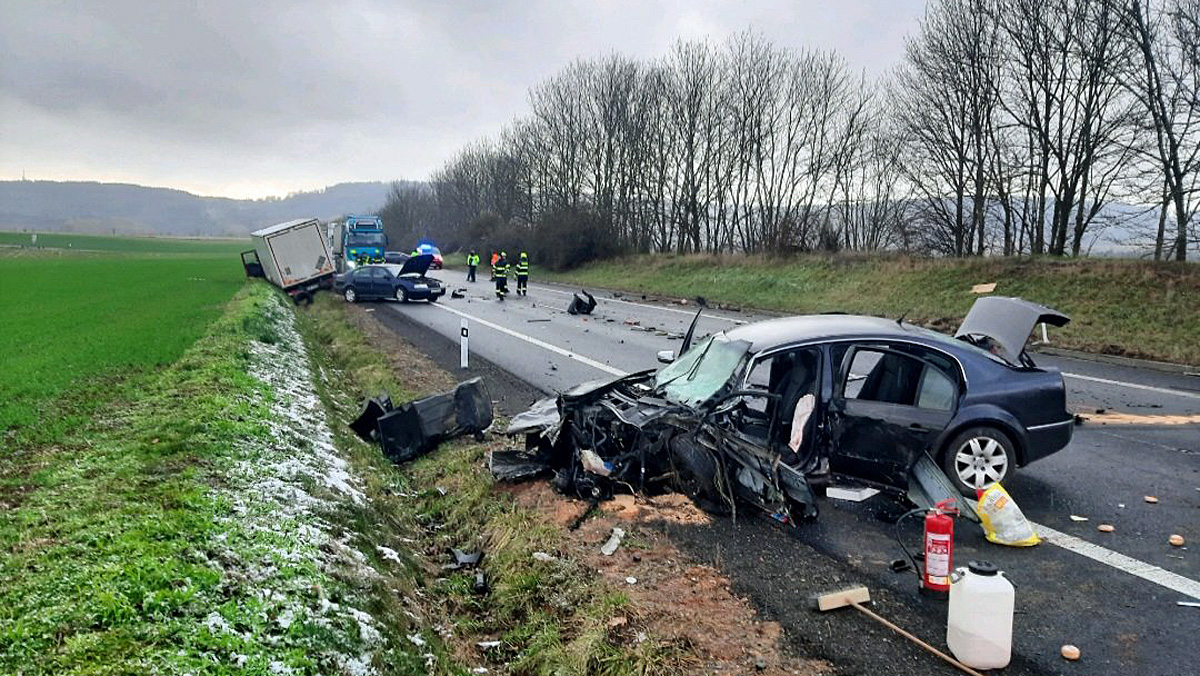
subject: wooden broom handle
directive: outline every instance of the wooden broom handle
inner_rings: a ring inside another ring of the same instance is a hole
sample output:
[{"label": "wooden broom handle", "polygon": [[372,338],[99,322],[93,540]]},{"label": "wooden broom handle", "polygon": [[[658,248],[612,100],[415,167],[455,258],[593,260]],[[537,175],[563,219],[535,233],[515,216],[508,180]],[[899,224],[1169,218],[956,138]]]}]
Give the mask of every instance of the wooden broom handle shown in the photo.
[{"label": "wooden broom handle", "polygon": [[858,603],[851,601],[851,606],[902,635],[948,663],[973,676],[985,676],[934,647],[912,634]]}]

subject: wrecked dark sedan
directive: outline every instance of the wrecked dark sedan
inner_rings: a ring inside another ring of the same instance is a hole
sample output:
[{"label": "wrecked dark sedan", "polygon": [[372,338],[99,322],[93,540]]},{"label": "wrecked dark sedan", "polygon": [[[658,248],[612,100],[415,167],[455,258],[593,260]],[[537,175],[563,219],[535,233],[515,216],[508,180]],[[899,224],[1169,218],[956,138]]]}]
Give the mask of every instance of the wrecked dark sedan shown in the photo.
[{"label": "wrecked dark sedan", "polygon": [[813,488],[840,481],[874,486],[926,507],[1011,477],[1015,468],[1062,449],[1071,438],[1073,420],[1065,405],[1065,386],[1059,372],[1037,367],[1023,348],[1038,321],[1060,326],[1070,320],[1057,311],[1019,299],[991,297],[978,301],[954,338],[897,320],[839,314],[789,317],[745,325],[703,338],[690,347],[692,330],[684,341],[684,354],[659,353],[667,367],[583,385],[540,403],[513,419],[508,433],[526,436],[526,451],[493,457],[493,471],[502,479],[551,470],[560,489],[593,499],[617,490],[680,490],[711,511],[733,510],[736,496],[764,509],[781,521],[816,515]]},{"label": "wrecked dark sedan", "polygon": [[343,296],[347,302],[374,299],[394,299],[400,302],[415,300],[426,300],[434,302],[447,292],[441,280],[425,276],[434,260],[432,255],[426,254],[408,257],[402,265],[390,264],[365,265],[354,268],[339,276],[335,282],[335,290]]}]

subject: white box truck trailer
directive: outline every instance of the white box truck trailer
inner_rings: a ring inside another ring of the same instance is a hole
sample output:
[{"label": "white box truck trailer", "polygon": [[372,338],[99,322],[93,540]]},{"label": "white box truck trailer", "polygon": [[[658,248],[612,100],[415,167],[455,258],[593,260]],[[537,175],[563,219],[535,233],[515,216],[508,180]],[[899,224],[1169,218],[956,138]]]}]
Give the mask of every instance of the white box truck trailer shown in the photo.
[{"label": "white box truck trailer", "polygon": [[242,253],[242,260],[247,276],[265,278],[289,294],[297,304],[302,301],[311,302],[312,294],[320,288],[331,288],[336,270],[325,235],[317,219],[299,219],[274,225],[251,233],[254,249]]}]

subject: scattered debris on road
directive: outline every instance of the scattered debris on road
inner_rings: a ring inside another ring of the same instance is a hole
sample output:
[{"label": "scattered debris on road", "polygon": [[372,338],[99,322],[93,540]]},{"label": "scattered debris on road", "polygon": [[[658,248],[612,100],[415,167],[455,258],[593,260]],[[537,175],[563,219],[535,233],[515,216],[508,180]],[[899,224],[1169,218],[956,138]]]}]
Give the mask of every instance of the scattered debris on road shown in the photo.
[{"label": "scattered debris on road", "polygon": [[597,306],[597,302],[593,296],[585,290],[581,290],[581,294],[574,294],[572,301],[568,307],[567,312],[572,315],[587,315],[592,313]]},{"label": "scattered debris on road", "polygon": [[1062,645],[1060,652],[1062,657],[1070,661],[1075,661],[1079,660],[1081,656],[1081,652],[1079,648],[1070,644]]},{"label": "scattered debris on road", "polygon": [[1181,547],[1185,544],[1185,540],[1182,535],[1176,534],[1172,534],[1169,538],[1169,544],[1177,547]]},{"label": "scattered debris on road", "polygon": [[1144,502],[1152,504],[1157,504],[1159,501],[1157,497],[1148,495],[1144,497]]},{"label": "scattered debris on road", "polygon": [[874,496],[881,492],[877,489],[863,486],[859,487],[833,486],[829,486],[826,490],[826,497],[836,499],[854,502],[861,502]]},{"label": "scattered debris on road", "polygon": [[1073,521],[1078,522],[1087,522],[1090,518],[1072,514],[1068,517]]},{"label": "scattered debris on road", "polygon": [[1101,524],[1096,527],[1099,532],[1110,533],[1115,532],[1115,526],[1108,524]]}]

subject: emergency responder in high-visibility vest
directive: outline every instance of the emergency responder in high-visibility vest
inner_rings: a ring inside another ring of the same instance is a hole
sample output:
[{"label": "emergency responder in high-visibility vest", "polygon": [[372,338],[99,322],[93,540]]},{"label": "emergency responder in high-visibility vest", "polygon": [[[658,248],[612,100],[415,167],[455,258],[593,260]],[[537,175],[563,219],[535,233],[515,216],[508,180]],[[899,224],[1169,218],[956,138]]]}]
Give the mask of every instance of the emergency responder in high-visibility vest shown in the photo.
[{"label": "emergency responder in high-visibility vest", "polygon": [[519,255],[519,259],[515,267],[517,282],[517,293],[522,296],[527,296],[527,286],[529,275],[529,267],[528,254],[523,251]]},{"label": "emergency responder in high-visibility vest", "polygon": [[476,273],[480,260],[480,258],[474,249],[472,248],[467,256],[467,264],[468,268],[467,277],[467,282],[476,282]]},{"label": "emergency responder in high-visibility vest", "polygon": [[509,267],[505,252],[501,252],[493,268],[496,290],[497,300],[503,301],[507,293],[507,283]]},{"label": "emergency responder in high-visibility vest", "polygon": [[493,251],[490,257],[490,265],[492,272],[491,277],[491,281],[495,281],[496,277],[495,272],[495,268],[500,257],[500,253]]}]

